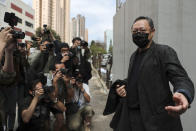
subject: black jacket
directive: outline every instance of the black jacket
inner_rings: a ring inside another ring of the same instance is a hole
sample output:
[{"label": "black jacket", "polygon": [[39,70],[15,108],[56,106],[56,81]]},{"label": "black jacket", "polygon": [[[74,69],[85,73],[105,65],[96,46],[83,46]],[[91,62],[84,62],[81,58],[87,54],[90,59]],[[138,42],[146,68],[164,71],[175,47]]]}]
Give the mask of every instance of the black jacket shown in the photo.
[{"label": "black jacket", "polygon": [[[140,110],[146,130],[149,131],[182,131],[182,127],[181,123],[180,118],[176,118],[169,116],[167,112],[164,108],[168,105],[174,105],[172,97],[173,97],[172,93],[170,89],[169,82],[174,86],[174,92],[179,91],[184,91],[185,95],[188,99],[190,104],[194,97],[194,86],[183,67],[178,59],[176,52],[170,47],[166,45],[160,45],[153,42],[151,46],[146,53],[143,59],[139,70],[140,74],[139,74],[137,82],[138,86],[139,101],[140,105]],[[119,96],[117,100],[117,95],[114,91],[108,96],[108,100],[107,104],[116,102],[113,101],[119,101]],[[118,112],[117,106],[111,107],[116,109],[107,108],[109,107],[106,104],[106,108],[104,112],[105,115],[115,112]],[[136,52],[134,52],[130,58],[129,71],[131,70],[135,56]],[[116,129],[118,128],[114,126],[120,124],[118,123],[112,122],[112,128]],[[128,119],[126,118],[123,120],[125,121]],[[125,87],[128,88],[130,87]],[[123,125],[118,125],[121,126]],[[120,128],[122,127],[117,127]]]}]

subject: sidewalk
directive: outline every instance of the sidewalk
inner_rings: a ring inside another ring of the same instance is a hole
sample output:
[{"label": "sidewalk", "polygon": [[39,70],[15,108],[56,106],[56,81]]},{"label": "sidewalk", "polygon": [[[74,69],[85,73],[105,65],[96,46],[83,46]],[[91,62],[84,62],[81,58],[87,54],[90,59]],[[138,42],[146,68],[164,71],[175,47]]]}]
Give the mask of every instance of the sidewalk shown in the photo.
[{"label": "sidewalk", "polygon": [[93,77],[92,78],[89,82],[91,97],[91,104],[95,112],[95,115],[92,122],[92,127],[91,131],[112,131],[112,130],[109,126],[110,122],[112,118],[112,115],[107,116],[103,116],[103,110],[104,110],[107,98],[107,92],[103,84],[97,74],[95,70],[93,70],[92,73]]}]

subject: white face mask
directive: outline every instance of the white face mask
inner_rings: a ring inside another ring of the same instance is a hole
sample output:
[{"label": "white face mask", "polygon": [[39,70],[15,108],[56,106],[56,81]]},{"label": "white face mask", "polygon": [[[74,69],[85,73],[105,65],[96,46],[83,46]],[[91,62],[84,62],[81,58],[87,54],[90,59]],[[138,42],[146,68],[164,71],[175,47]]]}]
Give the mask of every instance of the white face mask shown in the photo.
[{"label": "white face mask", "polygon": [[86,49],[83,49],[81,50],[82,56],[84,56],[85,50]]}]

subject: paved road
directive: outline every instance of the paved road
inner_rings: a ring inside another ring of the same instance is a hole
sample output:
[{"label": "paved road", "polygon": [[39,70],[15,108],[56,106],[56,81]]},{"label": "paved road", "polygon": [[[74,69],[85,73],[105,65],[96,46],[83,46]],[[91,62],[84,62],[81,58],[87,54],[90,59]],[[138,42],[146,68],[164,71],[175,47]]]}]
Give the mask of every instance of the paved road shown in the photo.
[{"label": "paved road", "polygon": [[97,75],[93,75],[93,78],[89,81],[90,91],[92,97],[91,100],[91,105],[93,106],[95,113],[95,117],[94,115],[93,122],[92,121],[93,129],[92,127],[91,131],[111,131],[113,130],[109,127],[109,124],[112,118],[112,115],[108,116],[104,116],[102,115],[105,105],[107,98],[107,94],[102,91],[101,89],[101,85],[99,80],[100,79],[95,76]]}]

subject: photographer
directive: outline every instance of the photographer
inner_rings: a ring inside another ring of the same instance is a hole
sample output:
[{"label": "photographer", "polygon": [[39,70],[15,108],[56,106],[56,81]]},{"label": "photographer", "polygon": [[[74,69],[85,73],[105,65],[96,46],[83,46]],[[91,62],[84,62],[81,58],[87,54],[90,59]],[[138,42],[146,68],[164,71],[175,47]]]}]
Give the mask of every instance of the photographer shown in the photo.
[{"label": "photographer", "polygon": [[31,66],[31,70],[33,70],[35,72],[40,72],[49,73],[49,68],[55,61],[59,49],[60,42],[55,39],[52,33],[47,27],[47,25],[43,25],[44,28],[41,31],[40,37],[32,37],[32,41],[33,40],[37,43],[39,47],[38,50],[39,50],[36,55],[34,54],[32,54],[34,58],[30,55],[31,60],[30,62]]},{"label": "photographer", "polygon": [[71,49],[70,50],[73,54],[74,57],[73,60],[74,65],[78,67],[75,68],[79,68],[81,73],[83,77],[84,83],[88,84],[88,82],[91,78],[92,77],[91,70],[92,70],[91,65],[88,61],[88,60],[90,57],[90,51],[88,47],[88,43],[86,41],[79,39],[81,38],[75,37],[77,38],[74,38],[72,42],[73,42],[73,45]]},{"label": "photographer", "polygon": [[[9,27],[8,27],[0,31],[0,58],[1,62],[0,69],[0,107],[0,130],[3,130],[3,126],[6,127],[6,116],[7,112],[10,112],[10,106],[14,104],[10,104],[11,102],[10,100],[8,103],[8,98],[10,98],[10,95],[15,94],[14,92],[15,90],[13,86],[13,85],[15,81],[16,74],[14,70],[13,58],[13,54],[14,50],[16,47],[16,39],[13,38],[13,34],[10,33],[14,31]],[[12,113],[10,117],[15,116]],[[7,124],[13,123],[13,122],[8,121],[11,122]],[[2,68],[2,65],[4,66]],[[9,106],[9,110],[8,108]]]},{"label": "photographer", "polygon": [[[57,95],[57,97],[62,103],[71,101],[73,98],[74,94],[73,89],[72,89],[70,84],[71,74],[71,70],[66,69],[64,64],[60,62],[56,62],[55,65],[55,71],[52,72],[54,72],[53,85],[55,88],[55,92]],[[56,120],[54,124],[54,127],[55,131],[61,130],[64,124],[64,119],[63,112],[57,111],[52,113],[55,115]]]},{"label": "photographer", "polygon": [[72,69],[73,64],[72,63],[72,59],[73,55],[69,50],[69,45],[66,43],[61,43],[59,47],[60,51],[57,56],[57,62],[58,60],[65,64],[65,67],[69,69]]},{"label": "photographer", "polygon": [[40,52],[39,50],[38,54],[34,60],[32,60],[31,64],[31,68],[30,66],[31,70],[32,70],[37,73],[42,72],[48,73],[49,71],[49,67],[53,62],[54,64],[55,55],[54,57],[53,46],[51,42],[52,41],[46,40],[42,40],[40,46],[39,44],[39,48]]},{"label": "photographer", "polygon": [[50,129],[50,111],[56,109],[61,110],[63,113],[66,109],[62,103],[57,99],[55,93],[50,91],[49,91],[51,87],[44,87],[41,81],[41,80],[37,79],[39,80],[34,80],[32,86],[29,91],[29,95],[30,94],[27,98],[26,97],[22,106],[22,110],[21,114],[22,118],[22,123],[18,130],[21,131],[49,131]]},{"label": "photographer", "polygon": [[75,37],[72,41],[73,44],[71,48],[70,47],[70,52],[72,52],[74,56],[78,57],[79,59],[79,63],[80,65],[81,57],[81,49],[80,45],[81,43],[81,39],[79,37]]},{"label": "photographer", "polygon": [[[28,55],[27,44],[25,43],[18,43],[17,46],[17,48],[14,52],[14,66],[16,73],[16,79],[17,95],[17,101],[18,105],[22,105],[21,104],[22,100],[23,102],[24,97],[28,95],[27,78],[28,76],[27,75],[28,69],[29,71],[30,66],[28,62]],[[18,112],[20,112],[20,106],[18,108]],[[18,116],[18,120],[20,120],[20,116]]]},{"label": "photographer", "polygon": [[[72,77],[72,78],[71,82],[74,88],[74,97],[73,102],[76,106],[77,104],[78,109],[75,113],[71,114],[69,114],[67,120],[68,124],[68,128],[75,131],[78,130],[82,130],[86,127],[84,126],[90,126],[91,120],[94,115],[94,112],[91,106],[89,105],[90,101],[90,94],[88,85],[84,83],[83,82],[82,78],[80,73],[76,75],[78,76]],[[69,106],[67,106],[67,107],[69,111]]]},{"label": "photographer", "polygon": [[3,67],[0,67],[1,68],[0,73],[0,79],[1,77],[0,83],[5,84],[3,83],[8,83],[8,84],[14,80],[12,79],[8,79],[10,75],[10,78],[14,78],[13,76],[15,75],[14,71],[13,58],[13,51],[16,45],[16,41],[17,40],[13,39],[13,35],[9,33],[13,31],[10,27],[8,27],[4,29],[0,32],[0,61],[2,61],[2,58],[5,53],[5,60],[4,60],[5,62]]},{"label": "photographer", "polygon": [[73,55],[78,57],[79,59],[79,65],[82,61],[87,60],[90,58],[90,51],[88,47],[88,43],[86,41],[82,40],[78,37],[77,37],[72,40],[73,44],[73,45],[70,49],[70,50],[73,54]]},{"label": "photographer", "polygon": [[81,51],[82,59],[87,60],[90,58],[90,49],[88,47],[88,43],[86,41],[82,40],[81,43]]}]

